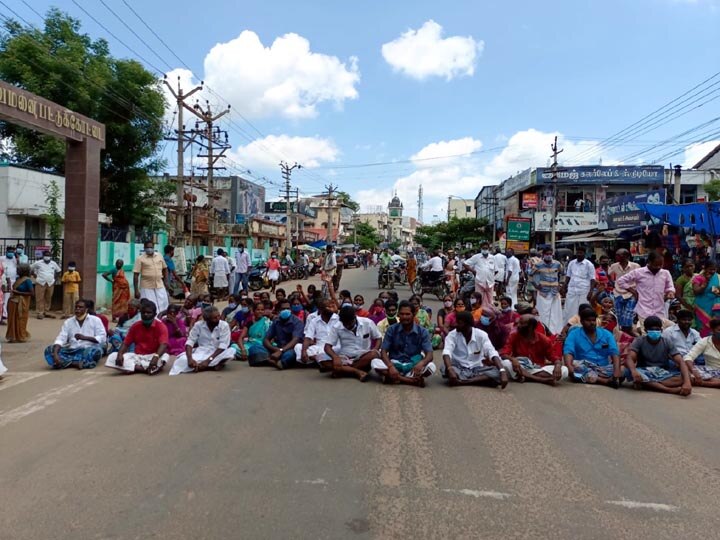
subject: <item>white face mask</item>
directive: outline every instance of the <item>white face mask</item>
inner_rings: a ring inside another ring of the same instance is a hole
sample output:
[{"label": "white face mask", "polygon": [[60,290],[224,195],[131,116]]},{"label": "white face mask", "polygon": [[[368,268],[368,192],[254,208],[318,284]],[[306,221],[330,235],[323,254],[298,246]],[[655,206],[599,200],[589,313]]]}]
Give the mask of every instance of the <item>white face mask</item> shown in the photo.
[{"label": "white face mask", "polygon": [[43,259],[44,263],[45,261],[46,263],[51,261],[51,257],[47,256],[44,256]]},{"label": "white face mask", "polygon": [[489,251],[487,250],[481,250],[481,254],[484,256],[487,256],[489,253]]}]

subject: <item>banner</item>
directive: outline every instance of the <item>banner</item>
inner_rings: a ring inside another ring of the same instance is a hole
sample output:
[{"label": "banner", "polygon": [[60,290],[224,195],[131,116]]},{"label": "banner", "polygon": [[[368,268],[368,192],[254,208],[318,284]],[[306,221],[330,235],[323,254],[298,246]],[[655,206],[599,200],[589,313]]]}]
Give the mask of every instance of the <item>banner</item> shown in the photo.
[{"label": "banner", "polygon": [[522,209],[536,209],[538,206],[538,193],[522,193]]},{"label": "banner", "polygon": [[[664,185],[664,170],[663,166],[593,166],[569,168],[565,167],[557,167],[557,183],[561,185],[576,184],[632,184],[636,185],[649,184]],[[551,168],[537,168],[537,184],[552,184],[553,173]]]},{"label": "banner", "polygon": [[[598,226],[598,217],[596,213],[592,212],[558,212],[555,222],[555,232],[562,233],[579,232],[596,229]],[[552,222],[552,213],[539,211],[534,213],[535,230],[539,232],[551,232]]]},{"label": "banner", "polygon": [[641,226],[646,224],[645,211],[638,205],[643,204],[664,204],[666,196],[666,189],[662,189],[654,191],[641,193],[625,196],[611,198],[600,202],[598,209],[598,229],[602,230]]},{"label": "banner", "polygon": [[507,220],[507,242],[527,242],[530,240],[531,224],[531,218],[523,218],[509,217]]}]

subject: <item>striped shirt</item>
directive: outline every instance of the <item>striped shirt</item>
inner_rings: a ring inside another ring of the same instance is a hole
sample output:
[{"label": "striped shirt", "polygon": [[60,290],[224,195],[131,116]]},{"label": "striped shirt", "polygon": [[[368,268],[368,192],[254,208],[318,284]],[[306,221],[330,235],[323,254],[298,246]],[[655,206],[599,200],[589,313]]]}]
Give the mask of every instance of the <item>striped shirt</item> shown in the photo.
[{"label": "striped shirt", "polygon": [[555,296],[558,292],[560,277],[562,270],[562,266],[558,261],[554,260],[550,263],[543,262],[536,264],[532,270],[532,275],[537,291],[544,296]]}]

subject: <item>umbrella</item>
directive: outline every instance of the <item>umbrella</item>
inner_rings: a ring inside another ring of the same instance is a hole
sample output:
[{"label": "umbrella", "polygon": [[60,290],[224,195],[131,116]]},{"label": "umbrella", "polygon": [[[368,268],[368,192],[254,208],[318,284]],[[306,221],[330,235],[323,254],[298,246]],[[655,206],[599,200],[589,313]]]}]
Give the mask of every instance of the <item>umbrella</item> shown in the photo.
[{"label": "umbrella", "polygon": [[358,251],[358,254],[366,254],[370,253],[370,251],[366,249],[363,249]]},{"label": "umbrella", "polygon": [[305,244],[297,246],[297,249],[301,251],[308,251],[317,252],[322,251],[318,248],[314,247],[307,244]]}]

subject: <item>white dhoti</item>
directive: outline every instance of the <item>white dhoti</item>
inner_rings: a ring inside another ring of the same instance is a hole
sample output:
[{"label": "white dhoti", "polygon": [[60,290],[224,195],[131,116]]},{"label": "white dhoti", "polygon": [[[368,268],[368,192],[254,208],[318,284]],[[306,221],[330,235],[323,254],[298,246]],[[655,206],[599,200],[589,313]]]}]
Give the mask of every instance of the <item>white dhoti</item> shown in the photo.
[{"label": "white dhoti", "polygon": [[561,303],[561,299],[559,294],[543,296],[539,291],[536,298],[536,307],[538,311],[540,321],[546,325],[552,334],[559,334],[563,328],[563,315]]},{"label": "white dhoti", "polygon": [[[324,343],[308,346],[307,353],[311,364],[315,362],[331,362],[331,357],[324,352]],[[298,364],[308,364],[302,360],[302,343],[298,343],[294,348]],[[334,347],[335,351],[339,350],[339,344]]]},{"label": "white dhoti", "polygon": [[589,292],[589,289],[586,290],[572,290],[568,291],[565,300],[565,305],[563,313],[563,326],[566,325],[570,318],[578,314],[579,306],[584,303],[588,303],[587,296]]},{"label": "white dhoti", "polygon": [[[184,353],[177,357],[177,358],[170,371],[169,375],[177,375],[183,373],[189,373],[195,371],[188,365],[187,355]],[[198,347],[193,350],[192,357],[195,362],[203,362],[209,358],[214,353],[216,349],[212,347]],[[232,347],[228,347],[210,362],[209,367],[214,367],[222,362],[233,359],[235,355],[235,351]]]},{"label": "white dhoti", "polygon": [[[149,354],[141,355],[133,353],[125,353],[123,356],[123,363],[119,367],[116,363],[117,353],[111,353],[107,358],[105,366],[111,368],[127,372],[134,372],[136,367],[140,366],[145,370],[147,370],[154,355],[155,354]],[[164,366],[169,360],[170,356],[166,353],[159,357],[157,364],[160,367]]]},{"label": "white dhoti", "polygon": [[169,301],[168,297],[167,290],[164,288],[151,289],[141,288],[140,293],[141,298],[147,299],[155,303],[158,313],[167,310],[169,305]]},{"label": "white dhoti", "polygon": [[228,282],[228,278],[226,274],[222,273],[216,273],[213,277],[213,288],[228,288],[229,283]]},{"label": "white dhoti", "polygon": [[279,270],[273,269],[274,270],[269,270],[267,273],[268,280],[271,281],[279,281],[280,275],[280,274]]},{"label": "white dhoti", "polygon": [[0,345],[0,376],[6,372],[8,371],[6,367],[4,365],[1,358],[2,347]]},{"label": "white dhoti", "polygon": [[511,305],[514,310],[518,302],[518,297],[517,297],[519,281],[519,276],[512,276],[508,281],[505,291],[507,296],[511,297]]}]

